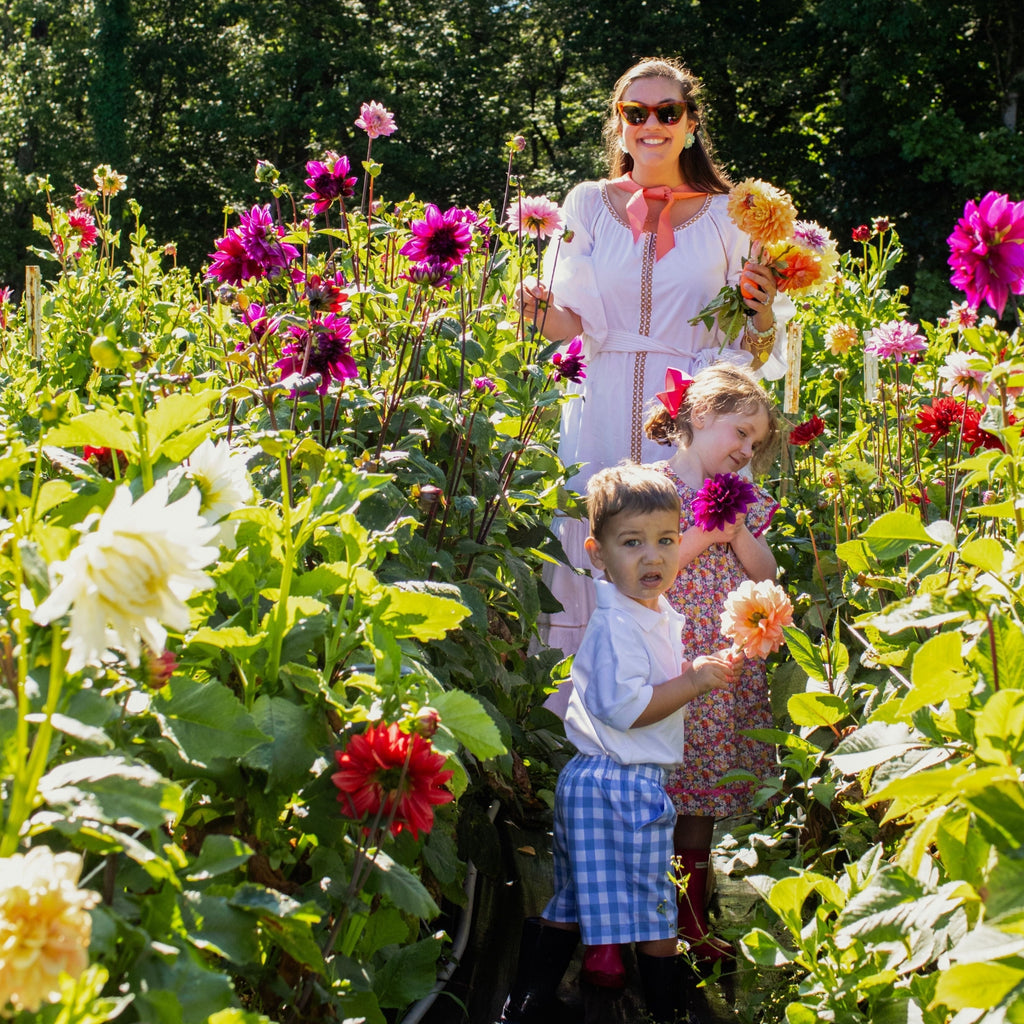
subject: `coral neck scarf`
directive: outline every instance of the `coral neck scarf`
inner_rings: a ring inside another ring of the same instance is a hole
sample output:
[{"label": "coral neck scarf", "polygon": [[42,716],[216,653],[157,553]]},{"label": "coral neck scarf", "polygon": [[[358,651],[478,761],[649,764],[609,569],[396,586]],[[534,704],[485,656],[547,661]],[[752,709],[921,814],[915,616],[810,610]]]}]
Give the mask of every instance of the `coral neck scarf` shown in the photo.
[{"label": "coral neck scarf", "polygon": [[628,174],[620,178],[612,180],[611,184],[619,188],[633,193],[626,205],[627,218],[635,242],[639,239],[649,214],[648,199],[661,200],[666,203],[658,218],[656,245],[656,262],[668,253],[675,245],[673,229],[670,218],[670,213],[673,203],[678,200],[706,196],[706,192],[692,191],[685,185],[674,187],[665,186],[645,187],[637,183]]}]

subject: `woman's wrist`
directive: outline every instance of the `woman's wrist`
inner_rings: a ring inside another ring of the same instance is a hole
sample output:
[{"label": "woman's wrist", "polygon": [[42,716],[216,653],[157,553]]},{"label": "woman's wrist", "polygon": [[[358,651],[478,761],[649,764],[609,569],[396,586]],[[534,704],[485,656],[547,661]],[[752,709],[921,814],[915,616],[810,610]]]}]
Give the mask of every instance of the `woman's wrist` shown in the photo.
[{"label": "woman's wrist", "polygon": [[774,317],[765,329],[758,328],[753,318],[745,324],[741,347],[751,353],[755,365],[761,365],[766,361],[774,346],[776,338],[776,326]]}]

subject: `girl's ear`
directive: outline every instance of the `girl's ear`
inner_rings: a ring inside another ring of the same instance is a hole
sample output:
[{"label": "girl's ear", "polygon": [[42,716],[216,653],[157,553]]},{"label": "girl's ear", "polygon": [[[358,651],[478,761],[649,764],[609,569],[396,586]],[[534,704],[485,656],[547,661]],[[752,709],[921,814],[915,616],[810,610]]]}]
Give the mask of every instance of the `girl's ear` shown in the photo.
[{"label": "girl's ear", "polygon": [[595,568],[604,571],[605,565],[601,553],[600,543],[593,535],[587,537],[584,545],[585,550],[589,557]]}]

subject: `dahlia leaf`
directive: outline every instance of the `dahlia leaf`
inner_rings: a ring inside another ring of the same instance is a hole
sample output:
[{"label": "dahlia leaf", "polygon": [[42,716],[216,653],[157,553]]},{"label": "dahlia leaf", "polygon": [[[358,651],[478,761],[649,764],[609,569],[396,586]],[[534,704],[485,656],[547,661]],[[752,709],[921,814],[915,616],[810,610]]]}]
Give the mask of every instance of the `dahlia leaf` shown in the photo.
[{"label": "dahlia leaf", "polygon": [[432,698],[431,704],[440,714],[441,729],[449,732],[471,753],[482,760],[505,754],[507,750],[495,721],[476,698],[462,690],[450,690]]},{"label": "dahlia leaf", "polygon": [[454,629],[469,613],[467,608],[457,601],[429,594],[407,591],[394,587],[384,587],[386,605],[383,600],[381,604],[382,611],[381,620],[397,637],[411,637],[423,641],[443,638],[449,630]]},{"label": "dahlia leaf", "polygon": [[62,447],[101,447],[119,450],[133,457],[138,454],[137,434],[129,427],[126,419],[108,409],[98,409],[80,414],[67,423],[57,426],[46,433],[44,440],[46,444]]},{"label": "dahlia leaf", "polygon": [[[372,864],[375,870],[370,876],[364,891],[370,894],[380,891],[388,896],[399,909],[427,921],[431,920],[439,914],[439,909],[428,891],[419,879],[406,868],[392,859],[385,851],[379,850]],[[351,839],[346,836],[345,841],[351,844]]]},{"label": "dahlia leaf", "polygon": [[242,757],[271,738],[258,729],[252,717],[231,691],[217,681],[197,683],[183,676],[173,676],[165,688],[157,694],[152,707],[163,735],[174,743],[180,754],[188,763],[205,767],[218,759]]},{"label": "dahlia leaf", "polygon": [[374,974],[374,989],[381,1007],[403,1009],[427,995],[435,985],[437,978],[437,964],[441,951],[440,939],[429,938],[400,948],[392,953],[383,967]]}]

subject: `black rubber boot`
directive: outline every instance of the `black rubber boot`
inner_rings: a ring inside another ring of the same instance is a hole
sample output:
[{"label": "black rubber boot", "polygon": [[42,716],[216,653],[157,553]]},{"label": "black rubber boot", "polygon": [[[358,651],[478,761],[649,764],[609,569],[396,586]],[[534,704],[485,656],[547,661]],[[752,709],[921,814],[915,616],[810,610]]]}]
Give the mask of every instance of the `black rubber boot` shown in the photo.
[{"label": "black rubber boot", "polygon": [[579,932],[545,925],[539,918],[527,918],[523,924],[516,977],[500,1018],[500,1024],[546,1024],[547,1016],[559,984],[572,958],[579,940]]},{"label": "black rubber boot", "polygon": [[689,969],[684,956],[657,957],[638,952],[635,956],[648,1012],[657,1024],[673,1024],[688,1021],[687,1010],[688,1003],[686,973]]}]

